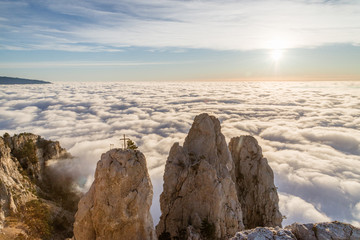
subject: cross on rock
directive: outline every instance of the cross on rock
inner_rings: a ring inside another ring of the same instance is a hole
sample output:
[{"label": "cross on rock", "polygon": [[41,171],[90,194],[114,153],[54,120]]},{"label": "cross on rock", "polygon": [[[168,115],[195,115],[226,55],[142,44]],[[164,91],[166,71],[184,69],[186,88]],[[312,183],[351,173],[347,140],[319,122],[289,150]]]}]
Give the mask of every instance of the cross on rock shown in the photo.
[{"label": "cross on rock", "polygon": [[121,138],[120,141],[124,140],[122,141],[124,141],[123,149],[125,150],[127,146],[126,147],[127,143],[126,145],[126,140],[130,140],[128,137],[127,139],[124,133],[122,140]]}]

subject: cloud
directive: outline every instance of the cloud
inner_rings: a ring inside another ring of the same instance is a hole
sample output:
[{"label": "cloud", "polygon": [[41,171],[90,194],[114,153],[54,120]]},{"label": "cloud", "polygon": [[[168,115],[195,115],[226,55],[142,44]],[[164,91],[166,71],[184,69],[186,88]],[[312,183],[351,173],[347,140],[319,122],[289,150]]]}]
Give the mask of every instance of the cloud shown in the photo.
[{"label": "cloud", "polygon": [[233,137],[245,134],[256,136],[275,174],[275,182],[280,192],[282,214],[288,217],[287,224],[291,221],[305,222],[329,219],[350,222],[357,225],[360,221],[359,215],[360,189],[360,159],[359,148],[360,136],[359,121],[360,111],[359,82],[220,82],[200,82],[194,83],[184,82],[166,83],[152,82],[120,83],[70,83],[30,86],[3,86],[0,92],[0,133],[32,132],[60,142],[75,157],[71,164],[58,167],[76,176],[80,188],[86,190],[92,181],[97,162],[102,154],[110,148],[110,143],[120,148],[122,144],[120,138],[125,134],[134,140],[146,157],[148,167],[154,186],[154,198],[151,210],[156,224],[160,215],[158,198],[162,190],[162,177],[165,163],[171,146],[176,142],[182,144],[195,116],[203,112],[211,113],[220,119],[223,133],[228,141]]},{"label": "cloud", "polygon": [[[33,62],[11,63],[1,63],[0,68],[10,69],[25,68],[45,68],[78,67],[91,67],[114,66],[134,66],[157,65],[164,65],[179,64],[186,63],[184,62],[179,62],[175,63],[169,62],[124,62],[126,61],[120,62],[111,61],[91,62],[85,62],[87,61],[79,62],[73,62],[68,61],[64,62]],[[54,46],[55,49],[58,46]]]},{"label": "cloud", "polygon": [[133,1],[47,1],[29,4],[15,1],[3,3],[0,11],[2,18],[9,21],[2,21],[2,36],[7,36],[2,43],[2,49],[54,49],[68,51],[118,51],[128,46],[158,48],[193,48],[225,50],[251,50],[255,49],[311,47],[331,44],[348,43],[356,45],[360,43],[359,13],[360,5],[358,1],[287,1],[277,0],[267,1],[263,0],[259,1],[172,1],[168,0],[150,1],[137,0]]},{"label": "cloud", "polygon": [[328,145],[332,146],[334,148],[344,152],[348,152],[356,155],[360,155],[360,139],[352,136],[348,133],[343,133],[335,130],[331,131],[332,130],[325,132],[321,131],[321,129],[313,129],[310,131],[304,132],[302,135],[306,138],[314,142],[318,142],[325,143]]},{"label": "cloud", "polygon": [[285,225],[291,224],[295,222],[305,223],[324,222],[330,221],[332,220],[323,213],[318,210],[311,204],[298,197],[290,195],[280,193],[279,197],[280,199],[280,212],[287,212],[286,218],[283,223]]}]

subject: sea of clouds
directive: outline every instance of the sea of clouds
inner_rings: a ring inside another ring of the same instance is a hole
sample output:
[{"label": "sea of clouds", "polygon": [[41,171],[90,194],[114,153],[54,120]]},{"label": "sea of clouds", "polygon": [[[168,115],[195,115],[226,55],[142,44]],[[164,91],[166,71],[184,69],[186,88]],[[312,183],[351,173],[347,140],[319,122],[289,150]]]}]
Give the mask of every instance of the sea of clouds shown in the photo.
[{"label": "sea of clouds", "polygon": [[117,148],[122,146],[120,139],[124,134],[134,140],[146,157],[154,188],[154,199],[151,211],[156,225],[160,216],[159,197],[162,190],[162,176],[169,149],[174,142],[183,142],[195,116],[203,112],[211,113],[220,119],[223,133],[228,141],[232,137],[246,134],[255,136],[263,149],[263,154],[268,160],[275,173],[275,181],[280,197],[280,210],[285,217],[284,225],[297,221],[302,223],[335,220],[344,221],[360,226],[360,82],[214,82],[192,83],[187,82],[169,83],[59,83],[48,85],[17,85],[0,87],[0,133],[10,133],[31,132],[53,140],[57,140],[76,158],[55,164],[56,168],[76,176],[79,189],[85,191],[91,185],[96,164],[100,157],[113,143]]}]

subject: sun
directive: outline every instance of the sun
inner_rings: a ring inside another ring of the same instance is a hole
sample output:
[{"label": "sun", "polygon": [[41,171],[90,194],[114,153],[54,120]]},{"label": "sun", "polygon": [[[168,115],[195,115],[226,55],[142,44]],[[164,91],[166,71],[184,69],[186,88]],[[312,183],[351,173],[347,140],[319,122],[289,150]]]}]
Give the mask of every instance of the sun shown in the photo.
[{"label": "sun", "polygon": [[288,42],[283,39],[275,38],[268,42],[268,48],[270,51],[270,55],[271,59],[274,63],[278,63],[283,57],[284,53],[284,49],[286,49],[288,44],[286,43]]},{"label": "sun", "polygon": [[277,62],[282,58],[283,54],[283,50],[279,49],[273,49],[270,54],[271,58],[274,62]]}]

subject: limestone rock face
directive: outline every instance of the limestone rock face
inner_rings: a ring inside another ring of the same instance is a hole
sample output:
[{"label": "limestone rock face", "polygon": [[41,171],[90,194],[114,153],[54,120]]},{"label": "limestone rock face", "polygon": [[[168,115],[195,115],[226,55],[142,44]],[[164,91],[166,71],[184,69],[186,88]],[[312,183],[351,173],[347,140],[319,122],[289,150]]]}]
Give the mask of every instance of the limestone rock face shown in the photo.
[{"label": "limestone rock face", "polygon": [[232,138],[229,144],[229,148],[235,165],[234,174],[238,198],[241,204],[242,208],[244,225],[246,229],[255,228],[261,226],[266,226],[270,227],[281,226],[282,218],[278,204],[279,200],[276,188],[274,184],[274,175],[272,170],[268,164],[267,159],[263,157],[261,148],[255,138],[251,136],[242,136],[238,137]]},{"label": "limestone rock face", "polygon": [[270,227],[260,227],[236,233],[232,240],[254,240],[258,239],[281,240],[330,240],[328,239],[337,240],[355,240],[360,239],[360,229],[348,224],[334,221],[336,222],[332,222],[309,224],[303,224],[295,223],[291,225],[287,226],[283,229],[278,227],[274,228]]},{"label": "limestone rock face", "polygon": [[211,239],[211,237],[219,239],[227,239],[235,234],[236,230],[243,229],[241,206],[237,198],[235,184],[231,176],[234,165],[224,137],[222,133],[219,120],[214,117],[207,114],[197,115],[182,148],[177,142],[171,148],[165,167],[163,191],[160,197],[160,205],[162,214],[159,223],[156,228],[156,232],[160,239],[172,239],[176,237],[183,239],[197,239],[200,233],[203,239]]},{"label": "limestone rock face", "polygon": [[303,224],[295,223],[291,225],[285,227],[285,229],[292,231],[298,240],[324,240],[328,239],[339,240],[351,240],[360,239],[360,229],[348,224],[335,221],[336,222],[330,222],[310,224]]},{"label": "limestone rock face", "polygon": [[[33,219],[34,221],[50,223],[55,222],[60,229],[53,232],[51,239],[61,239],[72,234],[73,213],[63,208],[56,197],[58,197],[52,188],[53,185],[46,176],[47,169],[46,164],[47,160],[52,160],[70,157],[66,150],[60,147],[59,142],[46,140],[37,135],[29,133],[23,133],[11,137],[7,132],[0,139],[0,228],[3,232],[7,232],[11,233],[18,232],[30,238],[36,238],[40,234],[25,224],[29,211],[23,211],[30,206],[40,206],[49,210],[49,221],[42,219]],[[9,235],[5,234],[5,238],[14,239],[16,236]],[[46,196],[46,200],[40,197],[38,196]],[[32,205],[33,202],[40,205]]]},{"label": "limestone rock face", "polygon": [[152,185],[147,170],[145,157],[140,151],[128,150],[112,149],[101,156],[101,160],[97,164],[95,179],[89,191],[83,196],[78,205],[78,210],[75,216],[74,231],[75,240],[109,239],[138,240],[155,239],[152,219],[149,211],[152,201]]},{"label": "limestone rock face", "polygon": [[297,240],[293,233],[290,230],[282,229],[278,227],[274,228],[270,227],[256,227],[258,228],[243,231],[241,232],[236,233],[236,235],[230,240],[256,240],[260,239],[273,240]]},{"label": "limestone rock face", "polygon": [[11,150],[9,146],[5,143],[4,139],[0,137],[0,229],[2,228],[4,223],[5,217],[13,213],[18,213],[18,206],[23,205],[27,202],[35,198],[35,195],[30,191],[35,189],[33,187],[30,183],[19,171],[19,163],[11,155]]},{"label": "limestone rock face", "polygon": [[30,133],[22,133],[11,137],[8,135],[4,136],[3,140],[7,146],[11,149],[11,154],[16,157],[22,168],[26,173],[32,180],[41,181],[43,180],[46,161],[53,159],[71,158],[71,156],[65,149],[61,147],[58,141],[52,141],[44,139],[37,135]]}]

